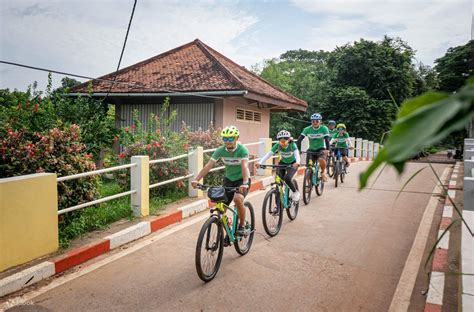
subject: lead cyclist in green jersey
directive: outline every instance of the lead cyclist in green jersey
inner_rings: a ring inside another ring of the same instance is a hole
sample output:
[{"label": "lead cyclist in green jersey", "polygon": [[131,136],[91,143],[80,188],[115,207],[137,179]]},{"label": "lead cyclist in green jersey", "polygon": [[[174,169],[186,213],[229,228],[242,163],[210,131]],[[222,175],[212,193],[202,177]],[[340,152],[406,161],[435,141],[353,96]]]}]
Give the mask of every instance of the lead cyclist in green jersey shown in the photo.
[{"label": "lead cyclist in green jersey", "polygon": [[220,147],[214,152],[209,161],[198,174],[192,182],[193,189],[197,187],[201,179],[206,176],[211,169],[219,159],[223,160],[225,167],[225,176],[223,184],[224,187],[239,187],[238,192],[225,191],[228,199],[227,206],[233,199],[237,209],[240,222],[236,231],[241,236],[245,234],[245,212],[244,199],[248,192],[251,183],[250,178],[250,174],[248,165],[249,155],[248,149],[237,141],[239,137],[239,130],[233,126],[228,126],[222,130],[221,134],[224,145]]}]

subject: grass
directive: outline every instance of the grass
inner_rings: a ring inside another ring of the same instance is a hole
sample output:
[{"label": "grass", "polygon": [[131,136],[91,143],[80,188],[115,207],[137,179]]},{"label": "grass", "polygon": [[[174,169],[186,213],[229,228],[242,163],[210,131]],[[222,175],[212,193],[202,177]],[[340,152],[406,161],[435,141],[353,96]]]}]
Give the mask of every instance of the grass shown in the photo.
[{"label": "grass", "polygon": [[[130,205],[130,196],[125,196],[117,199],[82,209],[71,213],[59,223],[59,243],[61,248],[66,248],[70,245],[71,241],[91,231],[96,230],[104,229],[110,224],[119,220],[125,219],[134,220]],[[150,215],[158,215],[164,206],[187,196],[186,191],[167,192],[166,196],[153,196],[150,191]],[[115,182],[108,181],[102,183],[99,190],[101,197],[105,197],[123,192],[119,185]]]}]

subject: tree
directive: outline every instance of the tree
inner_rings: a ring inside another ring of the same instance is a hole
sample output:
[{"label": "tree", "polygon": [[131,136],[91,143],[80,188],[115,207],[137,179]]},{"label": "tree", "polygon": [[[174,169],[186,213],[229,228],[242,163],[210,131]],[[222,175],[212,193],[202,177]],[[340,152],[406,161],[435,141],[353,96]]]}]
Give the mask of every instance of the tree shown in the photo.
[{"label": "tree", "polygon": [[473,55],[474,47],[474,39],[462,46],[449,48],[446,54],[442,57],[435,60],[435,70],[437,71],[439,79],[439,90],[447,92],[454,92],[464,85],[468,78],[473,75],[474,61]]},{"label": "tree", "polygon": [[344,88],[334,88],[329,91],[323,105],[321,105],[320,110],[323,115],[345,124],[351,136],[362,137],[362,138],[379,142],[383,134],[390,129],[391,121],[396,117],[397,107],[391,100],[378,100],[370,97],[366,91],[357,87],[346,87]]},{"label": "tree", "polygon": [[413,86],[415,82],[415,78],[413,70],[412,60],[414,56],[414,51],[405,42],[398,38],[393,39],[386,36],[381,42],[375,42],[362,39],[352,44],[347,44],[334,50],[329,58],[329,66],[333,69],[334,73],[333,84],[338,87],[346,87],[350,86],[357,87],[364,89],[370,97],[380,100],[390,100],[392,94],[397,103],[401,104],[405,99],[413,95]]},{"label": "tree", "polygon": [[266,60],[263,64],[263,68],[259,74],[263,78],[282,89],[306,101],[309,105],[308,109],[306,113],[292,112],[272,113],[270,134],[273,136],[281,129],[285,129],[291,132],[294,136],[298,136],[302,128],[308,125],[303,119],[309,120],[308,113],[317,110],[316,105],[323,97],[328,86],[330,72],[327,66],[327,59],[330,52],[318,51],[309,51],[300,49],[298,50],[290,50],[283,54],[277,59]]}]

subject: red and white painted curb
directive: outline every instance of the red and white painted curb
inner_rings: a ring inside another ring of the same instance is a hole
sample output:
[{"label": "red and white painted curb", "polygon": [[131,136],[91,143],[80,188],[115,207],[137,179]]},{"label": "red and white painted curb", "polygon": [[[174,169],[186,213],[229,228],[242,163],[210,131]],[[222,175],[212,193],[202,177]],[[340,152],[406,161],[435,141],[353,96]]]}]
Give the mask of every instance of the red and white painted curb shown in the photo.
[{"label": "red and white painted curb", "polygon": [[[184,219],[216,205],[206,199],[201,199],[177,209],[177,211],[169,213],[165,215],[156,217],[148,221],[144,221],[113,234],[90,244],[75,249],[65,254],[39,264],[7,277],[0,280],[0,297],[7,295],[52,276],[60,273],[106,253],[112,250],[137,239],[141,238],[168,226],[179,222]],[[274,180],[274,176],[267,176],[252,183],[250,190],[252,192],[260,190],[271,184]],[[302,167],[297,170],[297,175],[303,175],[306,167]]]},{"label": "red and white painted curb", "polygon": [[[430,277],[429,287],[424,312],[441,312],[442,310],[445,279],[446,272],[448,271],[448,263],[449,241],[450,234],[448,230],[444,235],[438,244],[433,257],[432,270]],[[454,209],[448,197],[447,196],[443,209],[443,213],[438,232],[438,239],[442,236],[446,229],[452,222]],[[460,163],[458,162],[455,166],[448,185],[448,195],[454,200],[456,193],[455,189]]]}]

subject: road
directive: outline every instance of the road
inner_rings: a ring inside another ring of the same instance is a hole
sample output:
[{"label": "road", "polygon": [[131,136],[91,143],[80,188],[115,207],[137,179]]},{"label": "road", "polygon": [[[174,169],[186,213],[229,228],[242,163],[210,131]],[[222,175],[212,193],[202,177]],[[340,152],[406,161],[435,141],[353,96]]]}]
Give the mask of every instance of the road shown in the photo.
[{"label": "road", "polygon": [[[358,192],[358,175],[369,163],[353,163],[343,185],[335,189],[333,180],[327,183],[323,195],[317,198],[314,193],[310,204],[306,206],[301,202],[298,218],[292,222],[285,217],[280,235],[269,239],[265,238],[261,220],[261,208],[264,192],[254,195],[250,200],[256,209],[257,231],[251,251],[245,257],[238,256],[233,248],[226,248],[220,271],[212,282],[205,284],[197,277],[194,261],[196,239],[203,221],[196,222],[131,253],[37,296],[27,305],[18,306],[8,311],[245,311],[387,311],[390,305],[406,260],[412,246],[423,213],[435,185],[435,178],[428,168],[414,178],[394,204],[398,192],[410,175],[427,164],[408,164],[406,173],[399,179],[393,170],[387,169],[369,190]],[[434,165],[439,176],[447,165]],[[181,223],[191,222],[193,217]],[[130,244],[131,248],[140,242]],[[100,261],[108,261],[106,256]],[[202,218],[202,214],[194,218]]]}]

